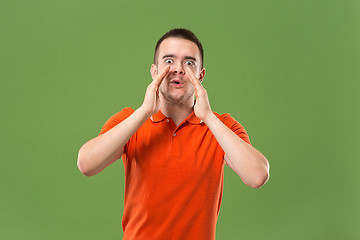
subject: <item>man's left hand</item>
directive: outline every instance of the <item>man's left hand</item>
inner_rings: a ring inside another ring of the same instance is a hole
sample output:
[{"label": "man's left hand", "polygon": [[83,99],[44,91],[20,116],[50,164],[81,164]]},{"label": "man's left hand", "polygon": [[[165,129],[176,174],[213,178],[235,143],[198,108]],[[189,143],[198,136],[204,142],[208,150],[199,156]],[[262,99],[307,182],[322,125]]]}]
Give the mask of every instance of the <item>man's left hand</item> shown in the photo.
[{"label": "man's left hand", "polygon": [[194,88],[195,93],[196,101],[194,108],[195,115],[199,118],[204,122],[205,122],[208,117],[212,115],[213,115],[213,113],[210,106],[208,97],[206,89],[202,86],[201,82],[196,77],[192,71],[188,66],[186,69],[186,74],[188,77]]}]

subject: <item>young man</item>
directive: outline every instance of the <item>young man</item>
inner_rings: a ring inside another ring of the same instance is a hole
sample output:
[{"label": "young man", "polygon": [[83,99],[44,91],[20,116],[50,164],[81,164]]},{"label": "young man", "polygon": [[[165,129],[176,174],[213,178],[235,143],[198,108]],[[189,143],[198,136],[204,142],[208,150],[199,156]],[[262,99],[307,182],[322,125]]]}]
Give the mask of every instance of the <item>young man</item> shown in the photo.
[{"label": "young man", "polygon": [[206,90],[201,84],[205,75],[203,64],[203,51],[201,43],[191,31],[184,29],[173,29],[164,35],[157,43],[154,58],[150,71],[153,80],[147,88],[143,104],[137,109],[125,108],[111,117],[105,124],[98,136],[84,144],[79,152],[78,165],[81,172],[87,176],[95,175],[122,156],[125,172],[125,202],[122,224],[125,240],[148,239],[191,239],[204,240],[215,239],[215,230],[222,197],[224,164],[230,166],[249,187],[258,188],[265,184],[269,177],[269,164],[266,158],[250,144],[248,136],[243,126],[228,114],[219,115],[211,110]]}]

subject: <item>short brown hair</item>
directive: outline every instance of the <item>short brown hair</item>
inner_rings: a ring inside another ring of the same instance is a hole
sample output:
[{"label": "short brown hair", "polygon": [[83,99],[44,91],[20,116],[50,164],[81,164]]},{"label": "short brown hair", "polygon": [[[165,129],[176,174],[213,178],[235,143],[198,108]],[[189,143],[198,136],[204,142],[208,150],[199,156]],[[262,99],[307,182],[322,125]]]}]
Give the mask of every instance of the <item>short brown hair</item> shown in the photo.
[{"label": "short brown hair", "polygon": [[154,61],[153,59],[154,64],[156,64],[157,52],[160,45],[164,40],[170,37],[174,37],[181,38],[192,41],[193,42],[196,44],[199,50],[201,58],[201,68],[203,68],[203,62],[204,54],[202,44],[193,32],[187,29],[181,28],[175,28],[173,29],[172,29],[163,35],[158,41],[155,48],[154,57]]}]

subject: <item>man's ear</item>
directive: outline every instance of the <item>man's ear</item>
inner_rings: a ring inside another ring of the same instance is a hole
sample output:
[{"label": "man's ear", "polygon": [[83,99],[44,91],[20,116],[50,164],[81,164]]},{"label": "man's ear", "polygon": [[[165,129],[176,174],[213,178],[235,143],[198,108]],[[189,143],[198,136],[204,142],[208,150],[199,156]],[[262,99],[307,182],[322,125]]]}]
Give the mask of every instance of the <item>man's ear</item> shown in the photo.
[{"label": "man's ear", "polygon": [[157,66],[154,64],[152,64],[150,70],[150,72],[151,74],[153,80],[154,78],[157,74]]},{"label": "man's ear", "polygon": [[200,72],[199,77],[199,81],[202,82],[205,76],[205,73],[206,71],[204,67]]}]

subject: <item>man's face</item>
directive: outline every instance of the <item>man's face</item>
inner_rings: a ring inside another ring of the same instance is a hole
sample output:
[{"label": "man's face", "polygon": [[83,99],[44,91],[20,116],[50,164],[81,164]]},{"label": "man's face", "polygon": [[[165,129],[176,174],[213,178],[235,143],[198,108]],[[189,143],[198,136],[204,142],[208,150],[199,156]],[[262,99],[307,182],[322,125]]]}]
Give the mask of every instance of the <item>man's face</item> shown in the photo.
[{"label": "man's face", "polygon": [[157,65],[152,64],[151,70],[152,76],[156,75],[167,66],[170,65],[170,69],[168,74],[160,85],[160,92],[165,99],[172,102],[184,103],[192,99],[194,92],[193,86],[185,73],[187,67],[189,67],[198,79],[202,81],[205,73],[205,69],[201,69],[201,62],[199,49],[195,43],[189,40],[179,38],[171,37],[164,40],[159,46],[157,56]]}]

